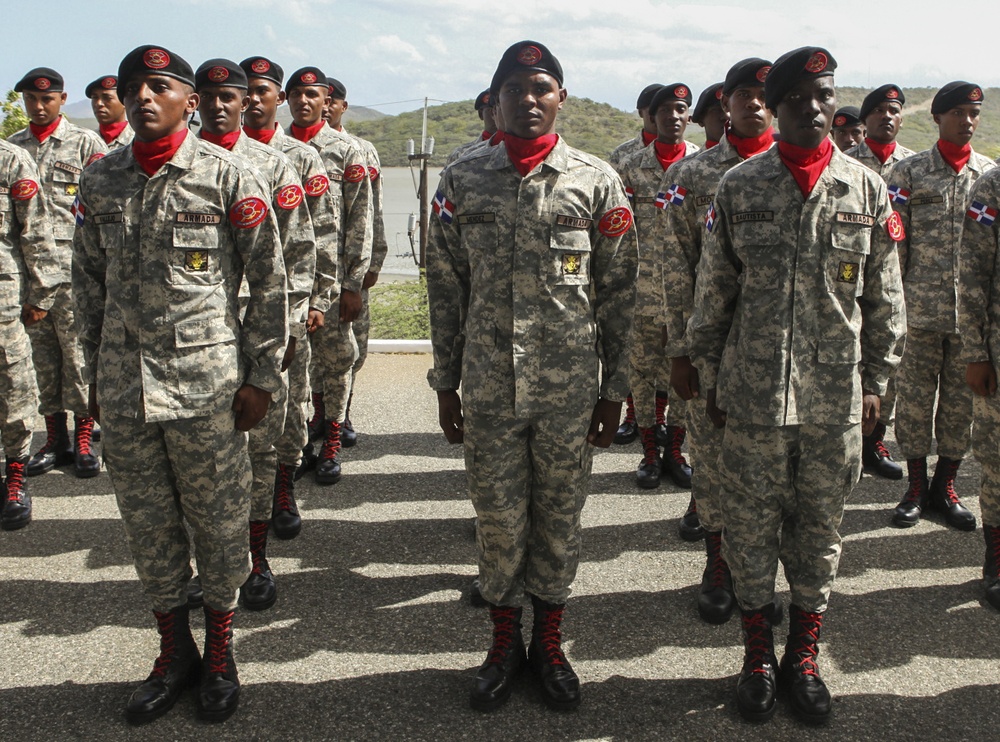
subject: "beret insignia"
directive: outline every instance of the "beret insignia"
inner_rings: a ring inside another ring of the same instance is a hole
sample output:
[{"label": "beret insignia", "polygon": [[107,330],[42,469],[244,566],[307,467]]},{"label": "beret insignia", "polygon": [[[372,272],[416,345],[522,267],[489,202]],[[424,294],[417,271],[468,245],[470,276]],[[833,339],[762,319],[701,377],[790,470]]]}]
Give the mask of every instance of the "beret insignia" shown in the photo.
[{"label": "beret insignia", "polygon": [[968,95],[968,99],[971,101],[980,101],[983,97],[982,90],[978,87],[972,89]]},{"label": "beret insignia", "polygon": [[354,164],[349,166],[344,173],[344,179],[349,182],[354,183],[360,182],[368,176],[368,172],[365,166],[358,164]]},{"label": "beret insignia", "polygon": [[886,92],[885,97],[888,99],[897,99],[899,96],[899,92],[895,88],[891,88]]},{"label": "beret insignia", "polygon": [[34,84],[37,89],[43,91],[49,89],[51,86],[51,81],[44,77],[40,77],[35,80]]},{"label": "beret insignia", "polygon": [[816,52],[807,61],[804,69],[811,73],[819,73],[826,69],[828,62],[827,56],[822,52]]},{"label": "beret insignia", "polygon": [[538,47],[532,45],[528,45],[520,49],[517,55],[517,61],[523,65],[530,66],[537,64],[542,59],[542,53]]},{"label": "beret insignia", "polygon": [[837,127],[844,126],[847,122],[846,116],[841,115],[834,118],[833,126]]},{"label": "beret insignia", "polygon": [[271,67],[270,63],[264,59],[257,59],[251,64],[251,68],[253,72],[260,73],[265,73],[269,71]]},{"label": "beret insignia", "polygon": [[755,76],[758,81],[762,83],[765,81],[767,76],[771,69],[771,65],[767,65],[760,68],[757,72]]},{"label": "beret insignia", "polygon": [[22,179],[12,184],[10,188],[10,196],[14,199],[20,201],[27,201],[34,197],[39,191],[39,186],[34,180],[28,179]]},{"label": "beret insignia", "polygon": [[255,227],[264,221],[268,213],[268,208],[266,203],[258,197],[249,197],[239,201],[230,208],[229,219],[233,226],[243,229],[249,229]]},{"label": "beret insignia", "polygon": [[318,174],[309,178],[305,184],[305,190],[307,194],[312,197],[317,197],[328,191],[329,186],[329,181],[326,175]]},{"label": "beret insignia", "polygon": [[101,83],[101,87],[105,89],[113,89],[117,87],[117,81],[115,77],[110,77],[110,76],[103,79]]},{"label": "beret insignia", "polygon": [[674,96],[679,99],[687,98],[688,94],[688,89],[684,86],[678,86],[674,91]]},{"label": "beret insignia", "polygon": [[170,56],[166,51],[159,49],[148,49],[143,56],[143,62],[148,68],[155,69],[162,69],[166,67],[170,64]]},{"label": "beret insignia", "polygon": [[289,184],[279,190],[275,199],[278,207],[287,210],[293,210],[302,203],[304,196],[302,188],[296,184]]},{"label": "beret insignia", "polygon": [[715,91],[715,97],[717,100],[721,100],[722,96],[722,89],[721,87]]},{"label": "beret insignia", "polygon": [[632,227],[633,219],[631,211],[626,207],[616,207],[603,215],[598,224],[598,229],[603,236],[610,237],[617,237],[623,235]]},{"label": "beret insignia", "polygon": [[300,77],[300,81],[307,84],[312,84],[317,82],[317,76],[312,72],[305,72]]},{"label": "beret insignia", "polygon": [[221,66],[215,66],[210,69],[207,75],[210,81],[218,83],[225,81],[230,76],[229,70]]}]

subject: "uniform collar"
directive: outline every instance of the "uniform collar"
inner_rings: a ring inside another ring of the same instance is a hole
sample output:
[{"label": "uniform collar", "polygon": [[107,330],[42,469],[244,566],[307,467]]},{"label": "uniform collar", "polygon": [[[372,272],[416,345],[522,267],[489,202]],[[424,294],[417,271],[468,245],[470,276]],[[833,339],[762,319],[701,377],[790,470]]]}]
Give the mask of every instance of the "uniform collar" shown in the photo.
[{"label": "uniform collar", "polygon": [[[930,149],[934,170],[945,170],[955,176],[961,175],[961,172],[956,173],[952,167],[947,163],[937,147],[936,140]],[[978,174],[982,174],[983,170],[978,160],[978,155],[973,147],[968,161],[962,170],[968,170]]]},{"label": "uniform collar", "polygon": [[[165,172],[168,165],[185,170],[191,169],[200,146],[209,146],[207,142],[204,143],[189,130],[187,135],[171,159],[151,177],[155,177]],[[127,151],[131,166],[145,176],[145,172],[135,159],[131,146],[128,146]],[[220,148],[215,148],[216,153]]]},{"label": "uniform collar", "polygon": [[[548,167],[561,173],[568,171],[568,147],[561,135],[552,150],[542,162],[542,167]],[[493,147],[489,158],[486,164],[486,168],[492,170],[499,170],[505,168],[510,168],[517,172],[507,153],[505,144],[501,142],[501,144]]]}]

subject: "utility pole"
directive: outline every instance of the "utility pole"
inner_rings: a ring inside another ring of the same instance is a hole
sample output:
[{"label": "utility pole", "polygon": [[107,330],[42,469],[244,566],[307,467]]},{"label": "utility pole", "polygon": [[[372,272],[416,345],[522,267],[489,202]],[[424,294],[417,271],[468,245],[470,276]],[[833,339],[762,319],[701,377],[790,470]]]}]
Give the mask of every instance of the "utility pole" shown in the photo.
[{"label": "utility pole", "polygon": [[430,205],[428,198],[428,161],[433,153],[434,137],[427,137],[427,112],[429,99],[425,97],[424,102],[420,153],[415,152],[415,145],[412,139],[407,141],[407,157],[410,162],[420,161],[420,175],[418,188],[419,210],[419,254],[417,260],[418,268],[425,268],[425,262]]}]

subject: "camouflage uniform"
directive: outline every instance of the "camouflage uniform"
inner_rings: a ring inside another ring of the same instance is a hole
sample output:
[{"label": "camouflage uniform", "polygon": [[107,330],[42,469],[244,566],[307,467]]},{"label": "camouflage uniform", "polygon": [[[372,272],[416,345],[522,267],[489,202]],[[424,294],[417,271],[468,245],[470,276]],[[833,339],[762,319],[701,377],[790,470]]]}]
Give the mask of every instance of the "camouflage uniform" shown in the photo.
[{"label": "camouflage uniform", "polygon": [[[896,192],[894,207],[902,218],[906,236],[899,246],[899,261],[904,283],[908,321],[907,347],[897,374],[896,436],[905,459],[920,459],[931,453],[932,438],[937,435],[937,455],[960,460],[966,456],[971,445],[972,393],[965,382],[965,365],[961,358],[961,339],[958,333],[958,250],[968,196],[974,182],[995,164],[976,152],[957,175],[935,146],[893,166],[887,181]],[[934,400],[938,400],[935,420]]]},{"label": "camouflage uniform", "polygon": [[[251,480],[246,435],[234,429],[233,395],[245,383],[276,394],[281,386],[279,367],[287,338],[286,286],[277,223],[267,206],[271,195],[244,161],[189,134],[169,162],[148,179],[127,147],[112,153],[83,173],[79,199],[87,215],[74,243],[73,281],[89,382],[96,383],[104,432],[104,450],[136,568],[154,610],[167,611],[186,603],[186,585],[191,576],[189,542],[183,523],[190,523],[206,603],[217,611],[235,607],[237,590],[249,575],[248,530]],[[251,296],[243,323],[238,318],[238,288],[244,276]]]},{"label": "camouflage uniform", "polygon": [[[286,134],[279,127],[268,144],[288,157],[303,183],[315,241],[312,294],[308,301],[308,307],[326,314],[340,293],[338,265],[339,218],[322,159],[314,148]],[[309,372],[312,356],[311,340],[304,333],[301,338],[295,335],[295,328],[290,328],[292,336],[297,338],[295,355],[288,370],[288,399],[284,429],[274,445],[279,463],[296,470],[301,462],[303,449],[308,442],[307,421],[307,409],[310,387]],[[295,266],[286,265],[286,269],[305,278],[309,266],[304,261]]]},{"label": "camouflage uniform", "polygon": [[37,164],[58,256],[57,265],[66,279],[53,298],[52,305],[46,318],[29,328],[39,395],[39,414],[51,415],[67,409],[83,419],[89,416],[87,390],[81,374],[83,361],[80,350],[78,332],[74,322],[74,309],[70,283],[70,272],[75,221],[71,209],[75,199],[82,170],[92,160],[107,152],[104,142],[95,132],[78,127],[62,117],[54,132],[41,144],[27,128],[12,135],[8,141],[27,150]]},{"label": "camouflage uniform", "polygon": [[723,176],[705,224],[712,226],[699,261],[693,314],[687,329],[688,345],[704,390],[717,389],[717,404],[729,413],[720,460],[725,558],[731,568],[738,602],[743,610],[758,610],[772,603],[778,559],[783,562],[795,606],[804,611],[824,612],[839,562],[841,539],[838,532],[845,500],[861,473],[862,389],[881,395],[897,361],[906,327],[896,251],[888,233],[892,211],[882,179],[836,150],[807,200],[774,148],[735,167]]},{"label": "camouflage uniform", "polygon": [[46,203],[40,192],[38,171],[29,155],[22,149],[0,139],[0,443],[8,461],[25,459],[29,454],[32,421],[37,413],[38,402],[36,382],[32,364],[30,343],[21,319],[22,305],[26,303],[41,309],[50,309],[58,288],[68,278],[60,271],[56,249],[46,211]]},{"label": "camouflage uniform", "polygon": [[[1000,204],[1000,170],[995,169],[979,178],[971,190],[969,210],[966,215],[960,243],[959,327],[962,340],[962,363],[992,362],[995,373],[1000,367],[1000,292],[994,290],[999,264],[997,258],[999,225],[997,221]],[[994,394],[989,397],[974,396],[974,414],[973,443],[974,453],[983,470],[980,493],[980,503],[984,526],[1000,526],[1000,396]]]},{"label": "camouflage uniform", "polygon": [[[636,292],[636,302],[628,358],[629,383],[636,410],[636,421],[641,429],[652,428],[655,424],[656,391],[666,392],[670,385],[669,359],[664,353],[663,340],[664,317],[663,268],[660,253],[653,238],[653,227],[657,210],[657,197],[664,172],[653,145],[639,150],[624,159],[616,168],[623,181],[633,209],[639,246],[640,261]],[[669,406],[666,425],[685,428],[686,406],[683,400],[674,397]],[[685,157],[692,155],[700,149],[687,141]]]},{"label": "camouflage uniform", "polygon": [[608,163],[614,168],[618,170],[624,161],[636,153],[641,151],[648,146],[643,137],[643,130],[638,136],[623,143],[616,147],[612,152],[608,159]]},{"label": "camouflage uniform", "polygon": [[[673,164],[663,176],[659,191],[664,194],[662,209],[656,214],[651,241],[661,252],[665,321],[667,344],[663,352],[668,359],[690,355],[685,328],[693,310],[696,270],[702,251],[702,241],[705,234],[705,214],[715,195],[715,190],[723,174],[743,160],[733,145],[724,137],[717,146]],[[720,484],[716,462],[722,445],[723,430],[716,428],[706,416],[704,388],[699,396],[687,402],[688,443],[692,456],[699,465],[692,479],[692,489],[701,523],[709,532],[718,533],[723,527],[719,493]]]},{"label": "camouflage uniform", "polygon": [[470,153],[472,149],[488,141],[490,137],[481,135],[480,137],[474,140],[458,146],[450,153],[446,161],[445,167],[447,167]]},{"label": "camouflage uniform", "polygon": [[564,604],[577,569],[580,545],[580,521],[593,454],[586,438],[597,397],[621,402],[628,392],[624,355],[634,306],[637,248],[621,180],[605,163],[567,146],[561,138],[543,162],[522,180],[502,145],[463,159],[446,170],[437,195],[439,218],[432,219],[427,255],[427,275],[434,359],[428,380],[434,390],[456,390],[463,385],[465,459],[471,498],[479,519],[477,536],[482,596],[493,605],[519,605],[524,591],[550,603]]},{"label": "camouflage uniform", "polygon": [[[360,292],[371,258],[373,235],[373,198],[367,157],[354,138],[325,124],[308,143],[319,152],[331,184],[332,197],[338,222],[339,243],[338,248],[340,286],[342,290]],[[339,322],[339,296],[330,306],[324,327],[310,336],[313,347],[313,366],[311,370],[314,388],[322,389],[327,417],[332,421],[344,423],[352,370],[359,353],[351,323]]]},{"label": "camouflage uniform", "polygon": [[[305,347],[306,323],[315,274],[316,252],[311,219],[298,173],[289,158],[275,149],[241,134],[230,151],[255,167],[272,195],[272,211],[277,219],[284,264],[286,270],[289,336],[296,338],[296,353],[300,344]],[[266,416],[249,434],[250,461],[253,474],[250,521],[266,521],[270,519],[277,458],[274,445],[285,427],[288,404],[288,374],[282,374],[282,387],[274,394]]]},{"label": "camouflage uniform", "polygon": [[134,131],[128,124],[117,137],[106,145],[107,149],[111,151],[124,146],[128,146],[134,140]]}]

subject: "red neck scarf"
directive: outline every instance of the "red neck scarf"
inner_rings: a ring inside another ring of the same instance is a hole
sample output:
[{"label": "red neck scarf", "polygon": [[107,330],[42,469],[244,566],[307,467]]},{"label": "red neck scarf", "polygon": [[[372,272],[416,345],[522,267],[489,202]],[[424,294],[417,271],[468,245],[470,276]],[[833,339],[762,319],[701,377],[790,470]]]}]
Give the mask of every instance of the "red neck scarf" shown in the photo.
[{"label": "red neck scarf", "polygon": [[705,149],[710,149],[715,146],[719,145],[719,140],[715,140],[707,139],[705,143]]},{"label": "red neck scarf", "polygon": [[202,129],[199,136],[206,141],[221,147],[227,150],[231,150],[239,138],[241,133],[240,129],[220,135],[210,133]]},{"label": "red neck scarf", "polygon": [[866,137],[865,142],[882,164],[885,164],[896,148],[896,141],[885,144],[876,141]]},{"label": "red neck scarf", "polygon": [[767,130],[757,137],[741,137],[730,131],[727,132],[727,139],[732,146],[736,149],[740,157],[745,160],[753,156],[761,153],[769,149],[772,145],[774,141],[774,135],[773,128],[769,127]]},{"label": "red neck scarf", "polygon": [[177,132],[152,142],[144,142],[136,138],[132,144],[132,153],[137,162],[146,174],[151,178],[167,162],[172,158],[183,142],[188,133],[188,129],[184,128]]},{"label": "red neck scarf", "polygon": [[555,146],[558,140],[558,134],[550,134],[531,139],[525,139],[506,133],[503,140],[506,146],[508,155],[520,174],[524,177],[546,158]]},{"label": "red neck scarf", "polygon": [[110,124],[99,124],[99,133],[106,144],[112,143],[125,129],[128,125],[127,119],[122,121]]},{"label": "red neck scarf", "polygon": [[802,193],[804,198],[808,198],[823,172],[829,164],[833,155],[833,143],[826,137],[821,144],[815,149],[802,148],[785,141],[778,141],[779,154],[782,161],[794,177]]},{"label": "red neck scarf", "polygon": [[677,144],[671,144],[655,141],[654,148],[656,157],[664,171],[668,169],[672,164],[682,158],[686,152],[686,145],[683,141]]},{"label": "red neck scarf", "polygon": [[943,140],[938,140],[937,147],[943,158],[952,169],[958,174],[970,159],[972,150],[970,143],[959,146]]},{"label": "red neck scarf", "polygon": [[322,129],[326,122],[322,118],[319,122],[311,126],[305,127],[299,127],[293,123],[291,127],[293,136],[298,140],[304,142],[308,142]]},{"label": "red neck scarf", "polygon": [[484,141],[491,139],[492,135],[491,133],[485,130],[484,130],[481,135],[481,140]]},{"label": "red neck scarf", "polygon": [[244,126],[243,130],[246,135],[255,140],[268,145],[274,136],[277,130],[276,128],[264,129],[255,129]]},{"label": "red neck scarf", "polygon": [[641,132],[642,141],[644,146],[648,146],[650,143],[654,142],[657,138],[657,134],[651,134],[646,132],[644,128]]},{"label": "red neck scarf", "polygon": [[489,140],[490,146],[495,146],[504,141],[505,139],[505,131],[497,130],[492,136]]},{"label": "red neck scarf", "polygon": [[54,121],[49,124],[44,126],[40,126],[33,123],[29,123],[29,127],[32,133],[39,142],[42,143],[53,133],[58,126],[61,120],[61,116],[57,116]]}]

